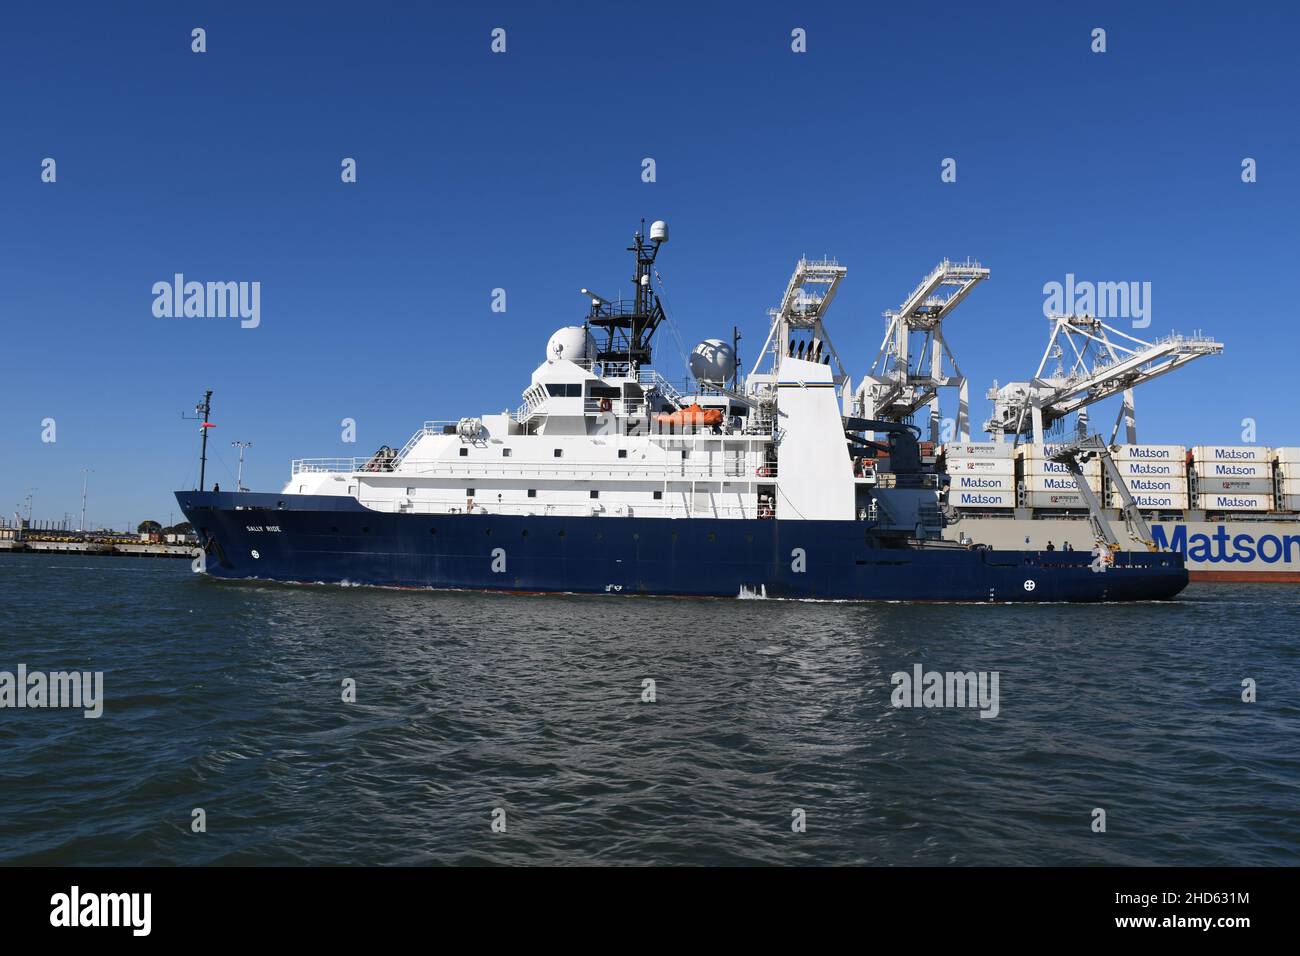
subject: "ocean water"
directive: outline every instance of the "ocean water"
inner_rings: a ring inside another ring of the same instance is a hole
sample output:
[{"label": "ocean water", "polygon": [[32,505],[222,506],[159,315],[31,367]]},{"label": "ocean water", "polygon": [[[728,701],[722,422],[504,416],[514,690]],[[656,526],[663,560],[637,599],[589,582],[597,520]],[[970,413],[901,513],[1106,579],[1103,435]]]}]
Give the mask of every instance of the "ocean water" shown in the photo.
[{"label": "ocean water", "polygon": [[[1280,585],[1193,585],[1176,603],[1097,606],[912,605],[469,594],[217,582],[194,575],[183,560],[0,554],[0,671],[103,671],[103,716],[87,720],[80,710],[0,709],[0,862],[11,864],[1300,864],[1300,588]],[[927,670],[998,672],[999,714],[990,720],[969,708],[894,708],[890,675],[919,663]],[[1257,681],[1258,701],[1242,703],[1242,679]],[[206,812],[206,833],[191,832],[195,807]],[[1093,832],[1094,808],[1106,810],[1106,832]],[[356,681],[356,702],[342,701],[344,679]],[[642,701],[644,680],[654,680],[655,702]]]}]

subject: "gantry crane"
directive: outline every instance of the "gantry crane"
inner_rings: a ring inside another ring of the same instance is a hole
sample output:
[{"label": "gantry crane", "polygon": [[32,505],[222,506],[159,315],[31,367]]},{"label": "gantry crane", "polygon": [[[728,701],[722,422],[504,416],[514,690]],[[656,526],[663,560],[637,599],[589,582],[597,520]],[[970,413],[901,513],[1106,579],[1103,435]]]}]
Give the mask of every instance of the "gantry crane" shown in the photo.
[{"label": "gantry crane", "polygon": [[765,356],[771,351],[771,367],[773,374],[779,375],[782,356],[829,363],[833,357],[838,373],[835,381],[847,380],[847,372],[825,329],[824,317],[847,271],[845,267],[830,259],[812,261],[802,257],[797,264],[778,309],[769,310],[771,328],[759,356]]},{"label": "gantry crane", "polygon": [[[999,441],[1008,435],[1017,443],[1026,436],[1036,443],[1044,442],[1044,432],[1073,412],[1080,412],[1086,419],[1086,407],[1122,392],[1124,397],[1109,440],[1114,444],[1122,424],[1126,425],[1126,442],[1136,443],[1136,427],[1132,388],[1165,374],[1199,357],[1222,353],[1223,344],[1199,333],[1188,336],[1173,334],[1150,343],[1123,332],[1090,315],[1051,315],[1052,328],[1047,346],[1037,370],[1030,382],[1012,382],[998,388],[996,382],[987,395],[994,403],[993,415],[984,428]],[[1058,360],[1053,374],[1044,374],[1050,359]]]},{"label": "gantry crane", "polygon": [[[962,441],[969,441],[969,387],[943,334],[943,321],[990,272],[976,261],[954,262],[944,259],[921,282],[896,311],[885,312],[886,330],[878,355],[854,395],[854,413],[863,417],[900,421],[908,420],[922,407],[930,405],[930,439],[941,441],[940,388],[952,388],[958,391],[957,437]],[[944,370],[944,355],[952,367],[951,374]],[[920,337],[919,348],[912,349],[912,338]]]}]

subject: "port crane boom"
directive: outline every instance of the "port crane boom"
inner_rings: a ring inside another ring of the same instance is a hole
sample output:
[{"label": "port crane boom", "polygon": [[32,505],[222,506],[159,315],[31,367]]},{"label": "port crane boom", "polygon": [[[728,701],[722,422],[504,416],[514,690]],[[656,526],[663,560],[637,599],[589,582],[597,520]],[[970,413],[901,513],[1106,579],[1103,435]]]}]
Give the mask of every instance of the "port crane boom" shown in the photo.
[{"label": "port crane boom", "polygon": [[[1121,393],[1125,396],[1109,440],[1114,444],[1121,425],[1126,424],[1126,441],[1137,442],[1132,388],[1166,374],[1197,358],[1222,353],[1223,344],[1198,332],[1190,336],[1175,334],[1150,342],[1129,335],[1092,316],[1071,314],[1050,316],[1052,326],[1047,347],[1031,381],[994,385],[987,395],[994,403],[993,415],[984,428],[998,440],[1010,435],[1015,443],[1028,436],[1035,444],[1044,442],[1044,433],[1071,413],[1078,412],[1086,419],[1086,407]],[[1046,373],[1050,360],[1057,359],[1054,372]]]},{"label": "port crane boom", "polygon": [[[940,441],[939,389],[947,387],[958,390],[957,436],[963,441],[969,441],[969,387],[943,334],[943,322],[980,282],[989,277],[989,270],[973,260],[954,262],[944,259],[917,286],[896,311],[885,311],[886,329],[879,353],[855,394],[854,412],[866,417],[900,421],[908,420],[922,407],[930,405],[930,440]],[[919,337],[918,349],[912,349],[912,338]],[[951,373],[945,371],[944,356],[951,367]]]}]

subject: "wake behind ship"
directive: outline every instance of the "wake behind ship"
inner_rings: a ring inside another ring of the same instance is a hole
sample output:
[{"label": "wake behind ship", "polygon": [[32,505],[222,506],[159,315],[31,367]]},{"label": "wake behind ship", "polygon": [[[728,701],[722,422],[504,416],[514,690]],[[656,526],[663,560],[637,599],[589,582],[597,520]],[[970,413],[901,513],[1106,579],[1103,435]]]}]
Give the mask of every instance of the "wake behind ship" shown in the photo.
[{"label": "wake behind ship", "polygon": [[801,262],[761,350],[768,367],[742,377],[733,344],[710,338],[691,354],[692,386],[675,386],[653,369],[651,342],[665,312],[651,282],[668,227],[657,221],[629,247],[636,261],[631,299],[610,300],[584,289],[591,307],[584,323],[554,333],[517,411],[424,424],[399,451],[385,446],[369,458],[296,460],[280,493],[203,491],[177,491],[177,500],[202,542],[196,567],[215,577],[441,589],[848,600],[1013,601],[1115,601],[1171,598],[1184,588],[1188,579],[1181,555],[1153,549],[1125,550],[1100,538],[1095,552],[998,550],[944,539],[945,515],[938,498],[947,478],[926,465],[914,425],[849,415],[852,387],[822,321],[844,269],[834,264]]}]

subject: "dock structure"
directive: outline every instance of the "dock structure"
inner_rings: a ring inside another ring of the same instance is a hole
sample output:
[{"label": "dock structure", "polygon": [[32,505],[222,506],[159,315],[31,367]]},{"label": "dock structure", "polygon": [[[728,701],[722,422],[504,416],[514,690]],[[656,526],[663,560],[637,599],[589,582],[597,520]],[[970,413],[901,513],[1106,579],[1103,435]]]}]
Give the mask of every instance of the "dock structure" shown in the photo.
[{"label": "dock structure", "polygon": [[194,558],[200,549],[193,545],[176,545],[126,542],[110,543],[0,539],[0,552],[19,553],[70,553],[88,555],[105,555],[176,558]]}]

